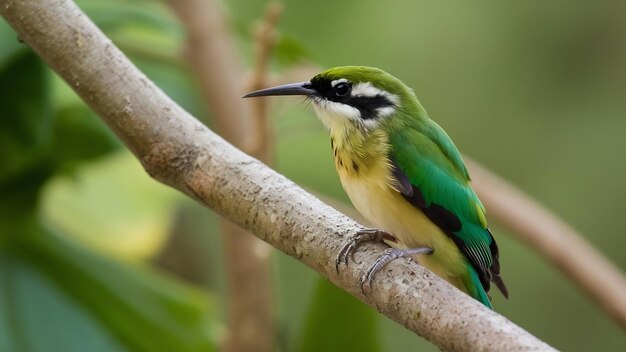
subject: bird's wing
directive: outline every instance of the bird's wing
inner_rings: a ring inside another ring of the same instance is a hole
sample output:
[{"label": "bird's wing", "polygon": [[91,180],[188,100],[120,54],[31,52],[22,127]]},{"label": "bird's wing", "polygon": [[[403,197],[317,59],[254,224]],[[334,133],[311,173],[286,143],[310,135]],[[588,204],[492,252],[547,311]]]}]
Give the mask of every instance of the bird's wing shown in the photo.
[{"label": "bird's wing", "polygon": [[418,208],[453,240],[479,274],[480,280],[485,291],[489,290],[490,284],[493,280],[504,295],[508,296],[507,290],[499,274],[498,248],[486,222],[484,207],[469,184],[469,177],[457,148],[441,128],[434,123],[427,129],[403,129],[390,135],[391,146],[390,157],[394,167],[393,174],[396,180],[398,191],[402,193],[405,199]]}]

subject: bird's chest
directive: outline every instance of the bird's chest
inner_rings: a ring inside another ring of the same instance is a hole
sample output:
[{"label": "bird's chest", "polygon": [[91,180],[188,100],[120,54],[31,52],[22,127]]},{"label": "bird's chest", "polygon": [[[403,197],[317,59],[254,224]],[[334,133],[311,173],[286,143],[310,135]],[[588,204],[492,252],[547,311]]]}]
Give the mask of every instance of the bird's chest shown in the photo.
[{"label": "bird's chest", "polygon": [[382,173],[376,176],[372,174],[368,175],[356,175],[338,170],[341,182],[344,189],[354,206],[372,225],[390,230],[385,224],[388,218],[392,217],[389,206],[396,206],[391,204],[394,200],[393,191],[388,184],[384,181],[386,176]]},{"label": "bird's chest", "polygon": [[341,153],[337,154],[342,156],[341,162],[336,157],[336,166],[343,187],[355,207],[374,227],[381,228],[391,233],[399,239],[402,245],[409,247],[427,246],[431,247],[435,246],[434,239],[439,235],[443,235],[440,229],[435,225],[418,209],[405,200],[395,188],[389,160],[383,156],[371,159],[367,166],[358,166],[356,172],[351,166],[352,159]]},{"label": "bird's chest", "polygon": [[458,275],[459,268],[464,268],[462,255],[452,240],[417,208],[410,204],[394,187],[394,180],[391,169],[391,165],[385,154],[378,157],[372,157],[366,162],[360,161],[364,165],[358,166],[356,171],[352,167],[350,153],[344,153],[337,151],[335,162],[342,185],[354,206],[374,227],[382,229],[390,233],[398,239],[400,243],[390,243],[391,245],[410,248],[425,247],[433,248],[436,252],[431,255],[423,255],[418,259],[422,264],[438,275],[453,283],[458,288],[462,289],[462,284],[455,279]]},{"label": "bird's chest", "polygon": [[380,216],[381,210],[378,201],[389,198],[394,190],[391,186],[390,162],[387,157],[388,148],[382,139],[376,143],[363,143],[366,138],[361,138],[354,132],[350,134],[331,133],[331,146],[333,150],[334,163],[343,187],[356,209],[369,221],[376,225],[375,219]]}]

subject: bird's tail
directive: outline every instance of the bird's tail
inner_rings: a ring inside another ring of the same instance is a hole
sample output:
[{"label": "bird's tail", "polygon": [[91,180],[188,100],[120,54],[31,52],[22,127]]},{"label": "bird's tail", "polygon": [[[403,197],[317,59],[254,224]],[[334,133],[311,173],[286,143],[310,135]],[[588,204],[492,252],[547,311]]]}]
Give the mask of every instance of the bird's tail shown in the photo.
[{"label": "bird's tail", "polygon": [[466,265],[469,274],[464,283],[468,294],[488,307],[488,308],[493,309],[490,299],[482,285],[477,273],[473,266],[467,261]]}]

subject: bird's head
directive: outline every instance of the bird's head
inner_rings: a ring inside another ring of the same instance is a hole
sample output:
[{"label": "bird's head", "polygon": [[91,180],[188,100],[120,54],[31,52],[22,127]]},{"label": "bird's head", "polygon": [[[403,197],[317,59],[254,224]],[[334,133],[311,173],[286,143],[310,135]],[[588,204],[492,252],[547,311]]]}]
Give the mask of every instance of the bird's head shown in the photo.
[{"label": "bird's head", "polygon": [[247,94],[243,97],[253,97],[277,95],[300,95],[305,96],[312,102],[315,112],[330,131],[340,131],[350,127],[358,128],[359,130],[366,131],[378,128],[384,120],[394,119],[395,112],[412,103],[411,98],[415,99],[411,90],[398,79],[382,70],[376,68],[359,66],[346,66],[332,68],[317,75],[309,81],[290,84],[264,89]]}]

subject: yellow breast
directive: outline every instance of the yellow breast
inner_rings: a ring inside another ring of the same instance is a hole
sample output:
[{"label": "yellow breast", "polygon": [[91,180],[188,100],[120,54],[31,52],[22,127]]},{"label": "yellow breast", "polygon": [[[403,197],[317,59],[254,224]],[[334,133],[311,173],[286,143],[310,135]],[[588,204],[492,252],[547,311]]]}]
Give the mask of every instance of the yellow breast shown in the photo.
[{"label": "yellow breast", "polygon": [[450,238],[418,209],[405,200],[401,194],[394,189],[393,177],[391,171],[391,165],[387,157],[388,153],[388,145],[384,136],[368,136],[379,140],[370,143],[376,147],[370,149],[366,147],[356,148],[348,141],[336,135],[331,135],[335,164],[343,187],[357,210],[374,226],[382,229],[394,235],[401,243],[393,245],[411,248],[426,246],[436,251],[431,255],[422,255],[417,258],[423,265],[438,275],[464,291],[465,289],[459,277],[465,274],[464,270],[463,256]]}]

